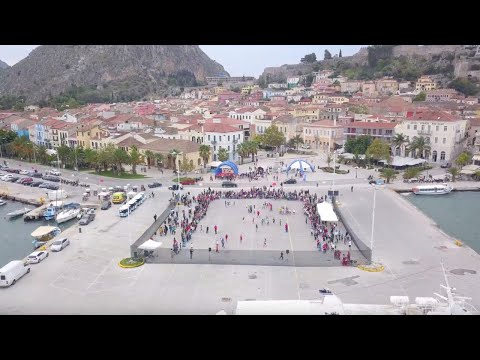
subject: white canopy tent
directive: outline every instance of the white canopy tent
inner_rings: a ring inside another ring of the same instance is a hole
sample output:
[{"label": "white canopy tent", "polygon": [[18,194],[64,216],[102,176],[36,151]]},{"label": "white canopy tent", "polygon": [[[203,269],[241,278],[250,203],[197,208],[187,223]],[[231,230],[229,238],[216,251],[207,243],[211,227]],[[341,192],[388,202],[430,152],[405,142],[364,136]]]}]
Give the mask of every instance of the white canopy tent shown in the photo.
[{"label": "white canopy tent", "polygon": [[464,166],[460,172],[460,174],[471,175],[475,174],[476,171],[480,170],[480,166],[475,165],[472,164]]},{"label": "white canopy tent", "polygon": [[[394,156],[390,165],[394,167],[414,166],[428,162],[424,159],[417,159],[409,157],[406,157]],[[387,162],[385,160],[381,160],[378,162],[385,163]]]},{"label": "white canopy tent", "polygon": [[338,222],[338,218],[333,209],[333,208],[332,204],[324,201],[325,202],[319,203],[317,205],[317,211],[320,217],[321,221],[332,222]]},{"label": "white canopy tent", "polygon": [[211,162],[206,166],[211,167],[217,167],[221,164],[223,163],[220,161],[213,161]]},{"label": "white canopy tent", "polygon": [[157,242],[150,239],[148,240],[138,247],[138,249],[143,250],[148,250],[146,251],[154,250],[160,247],[162,243],[161,242]]}]

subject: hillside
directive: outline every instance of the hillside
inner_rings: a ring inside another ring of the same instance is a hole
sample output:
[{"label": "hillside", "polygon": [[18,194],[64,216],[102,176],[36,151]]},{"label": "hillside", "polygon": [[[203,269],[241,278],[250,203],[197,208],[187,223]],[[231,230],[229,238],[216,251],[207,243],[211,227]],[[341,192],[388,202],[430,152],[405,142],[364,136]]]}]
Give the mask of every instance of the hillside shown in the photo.
[{"label": "hillside", "polygon": [[0,70],[5,69],[6,69],[10,66],[1,60],[0,61]]},{"label": "hillside", "polygon": [[105,101],[125,101],[138,99],[150,94],[164,94],[169,88],[195,85],[204,81],[207,75],[228,74],[221,65],[210,59],[198,46],[184,45],[59,45],[44,45],[35,49],[24,59],[0,74],[0,96],[11,95],[24,97],[27,103],[43,101],[65,93],[77,96],[88,102]]},{"label": "hillside", "polygon": [[465,77],[469,76],[480,77],[476,72],[480,67],[480,58],[475,57],[475,50],[467,49],[461,45],[430,45],[426,46],[408,45],[378,45],[360,49],[358,53],[350,57],[334,58],[330,60],[324,60],[308,64],[284,65],[280,67],[266,68],[259,81],[269,80],[266,82],[285,81],[287,76],[308,74],[312,72],[327,69],[335,70],[335,76],[342,75],[350,79],[367,80],[377,79],[386,76],[392,76],[398,80],[413,81],[422,75],[432,75],[441,85],[445,85],[456,77]]}]

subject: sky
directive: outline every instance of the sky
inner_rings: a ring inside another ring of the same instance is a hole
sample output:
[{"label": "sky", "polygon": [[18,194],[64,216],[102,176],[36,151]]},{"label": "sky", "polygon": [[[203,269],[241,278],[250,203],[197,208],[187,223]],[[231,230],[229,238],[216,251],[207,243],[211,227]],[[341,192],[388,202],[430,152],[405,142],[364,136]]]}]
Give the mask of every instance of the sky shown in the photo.
[{"label": "sky", "polygon": [[[200,45],[200,48],[212,59],[223,65],[225,69],[232,76],[253,76],[258,77],[263,71],[265,67],[280,66],[284,64],[297,64],[304,55],[309,54],[313,52],[317,55],[317,59],[322,60],[325,49],[330,51],[332,55],[338,54],[341,48],[343,56],[353,55],[362,47],[368,45]],[[11,66],[26,57],[37,45],[0,45],[0,59]]]}]

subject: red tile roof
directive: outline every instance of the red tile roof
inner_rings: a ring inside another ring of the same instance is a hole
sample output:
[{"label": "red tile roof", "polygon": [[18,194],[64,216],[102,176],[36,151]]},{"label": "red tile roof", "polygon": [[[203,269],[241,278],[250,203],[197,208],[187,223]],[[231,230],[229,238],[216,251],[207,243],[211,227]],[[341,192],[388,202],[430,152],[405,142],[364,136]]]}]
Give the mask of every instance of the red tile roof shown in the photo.
[{"label": "red tile roof", "polygon": [[450,121],[450,122],[462,120],[458,117],[445,112],[433,110],[429,110],[425,111],[411,111],[407,112],[407,120],[432,121]]}]

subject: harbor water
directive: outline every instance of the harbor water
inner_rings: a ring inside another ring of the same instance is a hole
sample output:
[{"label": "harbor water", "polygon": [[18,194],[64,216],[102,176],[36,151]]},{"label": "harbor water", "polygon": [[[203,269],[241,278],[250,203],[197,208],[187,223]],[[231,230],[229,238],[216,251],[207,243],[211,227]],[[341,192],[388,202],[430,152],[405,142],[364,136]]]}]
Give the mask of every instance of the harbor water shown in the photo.
[{"label": "harbor water", "polygon": [[463,242],[478,253],[480,253],[480,225],[478,221],[478,209],[480,209],[480,192],[475,192],[467,191],[465,192],[453,192],[446,195],[430,196],[409,194],[406,198],[420,210],[432,219],[444,232],[457,239]]},{"label": "harbor water", "polygon": [[26,207],[34,209],[34,206],[30,205],[26,205],[18,202],[7,201],[6,205],[0,206],[0,268],[12,260],[21,260],[35,250],[32,243],[33,239],[30,234],[40,226],[44,225],[57,226],[64,230],[75,223],[75,220],[73,220],[57,225],[55,221],[50,221],[48,222],[43,220],[28,222],[24,222],[22,215],[14,219],[10,219],[5,215],[21,208]]}]

